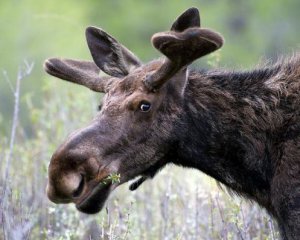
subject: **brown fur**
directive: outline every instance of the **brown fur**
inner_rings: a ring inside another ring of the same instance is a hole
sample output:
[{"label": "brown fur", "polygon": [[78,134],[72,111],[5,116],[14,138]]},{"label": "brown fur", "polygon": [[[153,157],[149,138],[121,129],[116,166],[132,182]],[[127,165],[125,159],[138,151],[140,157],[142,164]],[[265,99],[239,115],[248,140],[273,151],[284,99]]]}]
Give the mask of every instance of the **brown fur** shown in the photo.
[{"label": "brown fur", "polygon": [[[210,30],[200,29],[200,21],[197,9],[191,8],[181,15],[172,26],[171,31],[156,34],[152,39],[155,47],[167,57],[143,65],[131,52],[102,30],[91,27],[87,29],[86,36],[95,63],[54,58],[46,61],[45,68],[49,74],[86,86],[91,89],[105,93],[100,111],[88,127],[79,130],[69,136],[53,155],[49,167],[48,197],[55,202],[73,202],[79,210],[88,213],[94,213],[100,211],[111,191],[119,185],[137,176],[142,177],[129,187],[134,190],[147,179],[152,177],[163,167],[169,163],[196,168],[211,176],[237,194],[255,201],[268,210],[278,221],[283,239],[297,239],[300,235],[300,118],[300,55],[296,53],[293,57],[280,60],[277,63],[259,67],[255,70],[247,72],[233,72],[221,70],[203,71],[189,70],[187,67],[192,61],[221,47],[223,43],[222,36]],[[120,182],[108,181],[114,173],[120,174]],[[99,77],[99,68],[112,77]]]}]

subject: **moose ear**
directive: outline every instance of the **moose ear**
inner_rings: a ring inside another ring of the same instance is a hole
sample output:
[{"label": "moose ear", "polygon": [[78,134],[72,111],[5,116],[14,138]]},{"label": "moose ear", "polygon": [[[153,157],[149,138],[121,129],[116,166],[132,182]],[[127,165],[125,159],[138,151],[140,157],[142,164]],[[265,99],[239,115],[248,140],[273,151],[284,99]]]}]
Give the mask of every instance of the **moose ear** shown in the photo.
[{"label": "moose ear", "polygon": [[187,29],[188,28],[196,27],[200,27],[200,17],[199,12],[197,8],[190,8],[187,10],[179,16],[173,24],[171,28],[171,31],[181,32]]},{"label": "moose ear", "polygon": [[111,76],[116,77],[123,77],[127,75],[132,69],[137,67],[141,65],[139,59],[131,52],[126,48],[119,43],[111,36],[101,29],[94,27],[88,27],[86,30],[86,35],[87,43],[94,61],[99,68],[106,73]]},{"label": "moose ear", "polygon": [[167,57],[161,67],[154,73],[146,78],[144,81],[146,85],[150,90],[154,91],[159,88],[175,74],[181,69],[185,67],[191,63],[195,60],[220,48],[223,43],[223,39],[221,35],[217,33],[207,29],[193,28],[189,28],[182,32],[174,32],[174,31],[158,33],[152,36],[152,45],[156,48]]},{"label": "moose ear", "polygon": [[54,58],[50,58],[45,61],[44,66],[45,71],[49,74],[56,77],[78,84],[83,85],[95,91],[100,92],[105,92],[105,86],[109,83],[108,79],[100,78],[99,75],[100,70],[94,62],[87,61],[83,61],[67,59]]}]

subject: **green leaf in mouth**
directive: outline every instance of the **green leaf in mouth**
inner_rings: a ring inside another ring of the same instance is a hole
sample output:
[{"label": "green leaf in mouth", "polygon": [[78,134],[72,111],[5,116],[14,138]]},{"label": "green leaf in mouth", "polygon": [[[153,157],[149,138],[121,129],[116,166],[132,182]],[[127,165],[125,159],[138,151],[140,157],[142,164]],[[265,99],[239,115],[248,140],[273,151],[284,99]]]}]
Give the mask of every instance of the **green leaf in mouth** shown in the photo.
[{"label": "green leaf in mouth", "polygon": [[106,185],[110,183],[112,184],[119,183],[120,183],[120,174],[116,173],[112,173],[110,174],[99,183]]}]

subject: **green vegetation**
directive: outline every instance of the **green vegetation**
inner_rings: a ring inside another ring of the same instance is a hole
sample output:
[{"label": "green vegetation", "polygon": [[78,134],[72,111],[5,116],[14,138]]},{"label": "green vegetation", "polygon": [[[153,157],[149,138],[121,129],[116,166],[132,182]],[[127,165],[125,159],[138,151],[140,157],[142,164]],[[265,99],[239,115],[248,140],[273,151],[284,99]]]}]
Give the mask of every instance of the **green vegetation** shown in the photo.
[{"label": "green vegetation", "polygon": [[116,173],[113,173],[111,174],[100,182],[105,185],[109,183],[113,184],[121,182],[120,181],[120,179],[121,175]]},{"label": "green vegetation", "polygon": [[[2,36],[0,40],[0,90],[0,239],[183,239],[277,239],[278,235],[271,219],[258,207],[219,189],[212,180],[196,171],[169,167],[158,174],[153,181],[148,181],[135,192],[129,192],[127,184],[117,189],[102,212],[94,216],[88,216],[80,213],[71,205],[57,205],[50,203],[46,196],[47,168],[52,153],[70,132],[87,124],[96,112],[101,96],[79,86],[58,80],[46,75],[41,67],[44,59],[53,56],[83,59],[91,59],[85,42],[84,33],[85,26],[96,25],[106,30],[145,61],[159,56],[150,43],[151,34],[168,29],[175,18],[188,7],[195,6],[200,9],[203,26],[215,29],[223,34],[226,40],[222,50],[197,62],[194,66],[209,67],[249,68],[256,64],[262,57],[274,59],[278,55],[291,53],[299,48],[300,31],[299,20],[300,1],[294,0],[277,1],[265,0],[242,1],[230,0],[143,1],[130,0],[92,1],[57,1],[22,0],[22,1],[0,1],[0,27]],[[120,176],[114,173],[108,180],[114,183],[119,182]]]}]

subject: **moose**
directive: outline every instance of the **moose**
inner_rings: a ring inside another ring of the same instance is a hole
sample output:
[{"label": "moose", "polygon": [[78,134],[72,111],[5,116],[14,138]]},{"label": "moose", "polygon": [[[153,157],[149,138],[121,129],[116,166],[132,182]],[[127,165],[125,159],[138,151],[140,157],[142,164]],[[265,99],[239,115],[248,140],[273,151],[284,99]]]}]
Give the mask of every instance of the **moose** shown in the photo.
[{"label": "moose", "polygon": [[[217,50],[223,45],[223,38],[219,33],[200,27],[200,18],[198,9],[190,8],[178,17],[169,31],[154,34],[151,40],[154,47],[163,54],[162,58],[144,64],[129,50],[102,29],[91,27],[86,28],[86,39],[93,61],[86,61],[56,58],[46,60],[44,66],[46,72],[61,79],[85,86],[94,91],[104,93],[99,112],[88,126],[72,133],[58,148],[53,155],[49,164],[47,192],[49,199],[55,203],[74,203],[79,211],[92,214],[100,211],[109,195],[116,187],[132,179],[137,179],[130,186],[130,190],[136,190],[145,180],[153,178],[158,171],[170,163],[184,167],[195,168],[212,177],[232,191],[248,199],[256,202],[268,211],[278,222],[282,239],[299,239],[300,235],[300,53],[295,53],[290,57],[281,59],[274,63],[263,65],[252,71],[194,70],[188,67],[193,61]],[[118,181],[109,181],[111,174],[118,174]],[[100,75],[100,69],[105,73]]]}]

